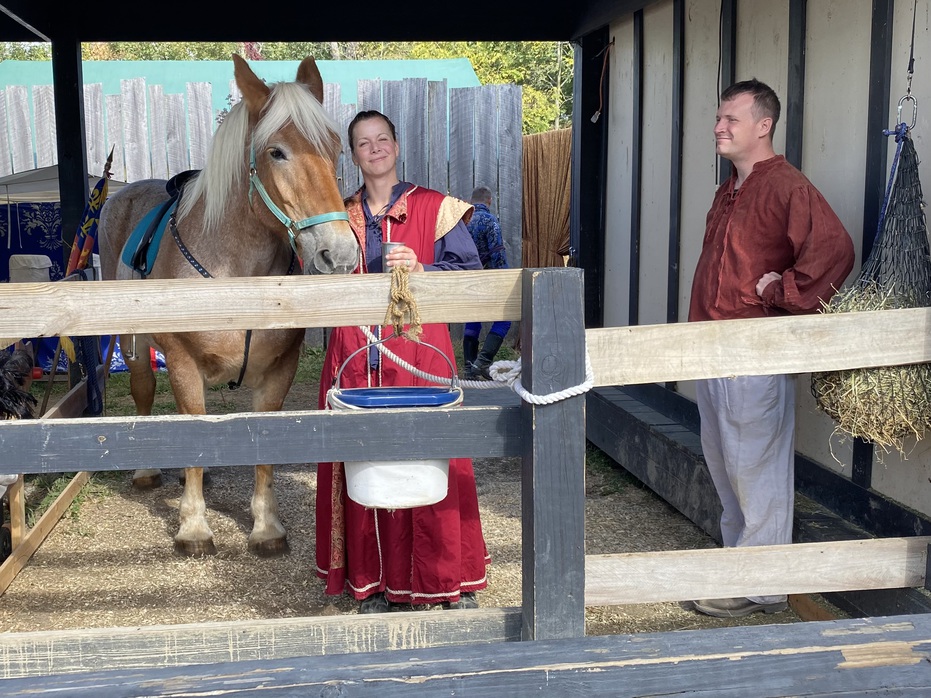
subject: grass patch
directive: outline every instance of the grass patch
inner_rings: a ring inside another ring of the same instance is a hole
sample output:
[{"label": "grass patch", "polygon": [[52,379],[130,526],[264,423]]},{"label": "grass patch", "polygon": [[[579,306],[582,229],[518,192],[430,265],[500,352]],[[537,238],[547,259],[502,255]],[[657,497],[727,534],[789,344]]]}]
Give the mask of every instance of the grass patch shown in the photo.
[{"label": "grass patch", "polygon": [[[27,524],[30,528],[36,526],[43,515],[68,486],[77,473],[65,473],[28,475],[24,479],[24,487],[26,502],[26,516]],[[107,472],[92,473],[89,482],[76,493],[67,510],[61,516],[76,519],[84,502],[91,498],[111,495],[122,477],[121,473]]]},{"label": "grass patch", "polygon": [[302,352],[294,382],[298,384],[314,383],[318,381],[321,374],[325,356],[325,350],[323,347],[309,346],[305,345],[302,349]]}]

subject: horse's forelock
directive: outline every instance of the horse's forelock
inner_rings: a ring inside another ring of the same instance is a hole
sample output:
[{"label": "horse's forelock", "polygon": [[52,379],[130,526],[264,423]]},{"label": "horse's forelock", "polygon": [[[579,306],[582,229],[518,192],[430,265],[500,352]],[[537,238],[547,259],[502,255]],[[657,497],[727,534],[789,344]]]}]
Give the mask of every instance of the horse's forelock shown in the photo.
[{"label": "horse's forelock", "polygon": [[314,148],[322,152],[335,163],[341,148],[337,126],[322,105],[303,83],[274,83],[269,100],[264,108],[262,116],[255,130],[255,143],[265,145],[275,132],[281,129],[289,122],[293,122],[298,130]]},{"label": "horse's forelock", "polygon": [[179,207],[179,218],[185,217],[199,199],[204,198],[204,225],[207,230],[219,227],[224,218],[230,197],[245,174],[243,155],[246,148],[251,146],[257,151],[265,147],[273,135],[290,122],[294,123],[299,132],[318,150],[324,153],[335,163],[341,147],[336,124],[306,85],[299,83],[277,83],[272,86],[271,93],[249,143],[249,115],[244,103],[240,102],[232,107],[215,133],[211,143],[206,165],[191,186],[187,187]]}]

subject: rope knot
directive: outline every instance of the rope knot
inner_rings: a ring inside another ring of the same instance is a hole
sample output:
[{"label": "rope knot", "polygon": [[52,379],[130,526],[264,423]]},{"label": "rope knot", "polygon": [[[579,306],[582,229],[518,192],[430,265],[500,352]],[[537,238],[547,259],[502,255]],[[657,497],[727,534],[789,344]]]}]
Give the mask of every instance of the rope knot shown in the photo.
[{"label": "rope knot", "polygon": [[521,361],[506,361],[502,360],[494,363],[488,369],[489,375],[491,380],[498,383],[503,383],[510,388],[521,375]]},{"label": "rope knot", "polygon": [[[392,268],[390,298],[383,325],[394,327],[395,334],[416,342],[422,332],[421,321],[415,298],[409,287],[409,268],[399,265]],[[408,320],[409,329],[405,332],[403,327],[406,313]]]}]

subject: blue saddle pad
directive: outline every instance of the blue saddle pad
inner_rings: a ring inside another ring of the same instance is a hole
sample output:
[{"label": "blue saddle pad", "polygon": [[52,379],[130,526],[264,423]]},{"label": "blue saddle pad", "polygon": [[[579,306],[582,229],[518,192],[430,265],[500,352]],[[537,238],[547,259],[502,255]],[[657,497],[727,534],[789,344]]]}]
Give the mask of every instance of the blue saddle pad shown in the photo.
[{"label": "blue saddle pad", "polygon": [[169,219],[177,206],[177,199],[173,198],[148,212],[136,226],[124,246],[121,256],[122,262],[139,273],[144,277],[150,273],[153,268],[161,240]]}]

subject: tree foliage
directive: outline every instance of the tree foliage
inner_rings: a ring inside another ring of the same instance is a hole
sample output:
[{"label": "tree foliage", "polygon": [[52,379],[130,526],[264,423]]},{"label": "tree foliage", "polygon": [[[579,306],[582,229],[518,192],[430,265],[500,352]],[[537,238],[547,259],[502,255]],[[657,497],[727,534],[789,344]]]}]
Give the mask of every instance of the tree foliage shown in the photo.
[{"label": "tree foliage", "polygon": [[179,61],[200,60],[229,60],[232,53],[243,53],[243,44],[236,42],[113,42],[109,43],[83,43],[82,54],[84,60],[132,60],[160,61],[175,60]]},{"label": "tree foliage", "polygon": [[412,45],[411,58],[443,58],[464,57],[469,58],[481,84],[516,84],[522,87],[524,133],[533,133],[561,128],[571,124],[572,84],[572,49],[566,42],[421,42]]},{"label": "tree foliage", "polygon": [[43,43],[0,42],[0,60],[39,60],[46,61],[51,60],[51,48],[49,44]]},{"label": "tree foliage", "polygon": [[264,43],[260,46],[263,59],[298,60],[309,54],[319,59],[342,60],[387,60],[468,58],[481,84],[514,84],[522,86],[523,133],[533,133],[566,127],[571,124],[572,98],[573,52],[570,44],[563,42],[382,42],[373,43],[336,42],[327,44]]}]

